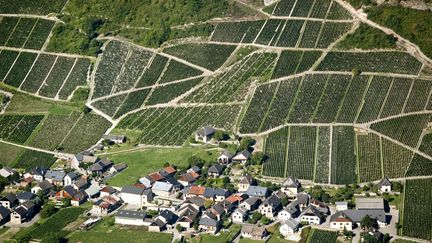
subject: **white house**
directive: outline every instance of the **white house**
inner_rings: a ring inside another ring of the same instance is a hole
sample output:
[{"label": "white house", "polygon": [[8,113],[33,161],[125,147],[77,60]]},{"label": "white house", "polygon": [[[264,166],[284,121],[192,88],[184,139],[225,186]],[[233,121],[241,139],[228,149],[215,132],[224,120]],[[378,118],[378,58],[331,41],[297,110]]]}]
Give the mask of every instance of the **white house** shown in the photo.
[{"label": "white house", "polygon": [[232,221],[235,223],[243,223],[247,216],[248,215],[247,210],[240,208],[236,209],[232,214]]},{"label": "white house", "polygon": [[324,221],[325,217],[321,211],[320,211],[315,207],[311,205],[308,207],[301,213],[300,218],[302,222],[306,222],[309,224],[318,225],[322,223]]},{"label": "white house", "polygon": [[153,194],[151,190],[149,189],[145,189],[144,187],[132,186],[126,186],[122,188],[120,195],[121,199],[126,203],[139,206],[143,206],[147,203],[153,200]]},{"label": "white house", "polygon": [[241,192],[246,192],[248,190],[249,186],[256,185],[256,183],[252,176],[251,175],[247,175],[241,179],[238,184],[238,191]]},{"label": "white house", "polygon": [[293,201],[280,211],[278,213],[277,218],[282,221],[286,221],[292,218],[293,218],[297,215],[299,211],[299,207],[298,206],[297,201]]},{"label": "white house", "polygon": [[116,224],[127,225],[140,226],[144,226],[145,224],[146,212],[142,211],[121,210],[120,210],[119,211],[115,217],[115,222]]},{"label": "white house", "polygon": [[301,187],[301,186],[300,182],[296,179],[292,177],[288,177],[282,184],[281,189],[281,191],[285,193],[287,196],[292,197],[296,196],[298,192],[298,191]]},{"label": "white house", "polygon": [[226,150],[224,150],[220,155],[218,158],[218,162],[221,164],[229,164],[231,161],[233,157],[233,155]]},{"label": "white house", "polygon": [[5,177],[3,178],[8,178],[17,172],[13,169],[9,167],[6,166],[0,169],[0,176]]},{"label": "white house", "polygon": [[382,193],[386,193],[391,192],[391,183],[387,178],[383,178],[378,184],[379,191],[380,190]]},{"label": "white house", "polygon": [[105,136],[104,134],[102,138],[116,144],[121,144],[125,142],[126,140],[126,136],[122,135],[114,135],[106,134]]},{"label": "white house", "polygon": [[260,227],[253,225],[243,225],[241,231],[241,235],[243,238],[247,238],[255,240],[263,240],[267,235],[267,231],[264,227]]},{"label": "white house", "polygon": [[251,153],[247,150],[243,150],[245,151],[238,152],[232,159],[233,163],[234,162],[242,163],[243,164],[247,162],[251,156]]},{"label": "white house", "polygon": [[47,181],[45,180],[40,182],[32,188],[31,187],[31,192],[34,194],[38,194],[39,191],[41,191],[43,195],[46,195],[50,190],[54,188],[54,186],[50,183]]},{"label": "white house", "polygon": [[64,186],[66,186],[74,184],[78,179],[78,175],[73,172],[69,172],[64,178]]},{"label": "white house", "polygon": [[215,132],[215,129],[211,127],[203,127],[199,129],[198,129],[195,134],[195,140],[198,141],[206,143],[210,142]]},{"label": "white house", "polygon": [[299,222],[294,219],[290,219],[283,221],[279,229],[279,231],[282,235],[286,237],[297,232],[300,226]]},{"label": "white house", "polygon": [[282,205],[281,204],[280,198],[275,195],[272,195],[263,202],[259,207],[259,212],[269,218],[273,218],[278,211],[280,210]]},{"label": "white house", "polygon": [[340,212],[337,212],[330,217],[330,228],[342,231],[345,229],[351,231],[353,228],[353,220],[349,217],[342,211],[338,211]]},{"label": "white house", "polygon": [[337,211],[341,211],[348,210],[348,203],[346,202],[335,202],[336,208]]}]

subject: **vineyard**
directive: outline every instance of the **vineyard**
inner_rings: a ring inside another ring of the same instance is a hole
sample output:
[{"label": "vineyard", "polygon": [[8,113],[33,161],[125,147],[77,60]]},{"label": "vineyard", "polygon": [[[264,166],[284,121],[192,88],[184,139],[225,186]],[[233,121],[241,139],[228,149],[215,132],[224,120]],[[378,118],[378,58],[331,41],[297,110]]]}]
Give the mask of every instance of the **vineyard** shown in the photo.
[{"label": "vineyard", "polygon": [[337,242],[338,232],[336,231],[331,231],[315,229],[312,229],[312,230],[308,237],[307,242],[314,243],[312,242],[329,243],[333,243]]},{"label": "vineyard", "polygon": [[432,222],[430,219],[432,216],[432,205],[428,202],[432,196],[432,191],[430,190],[432,186],[432,179],[421,179],[417,180],[407,180],[405,186],[404,194],[403,211],[403,215],[399,216],[402,218],[402,235],[407,236],[418,238],[426,240],[432,240]]}]

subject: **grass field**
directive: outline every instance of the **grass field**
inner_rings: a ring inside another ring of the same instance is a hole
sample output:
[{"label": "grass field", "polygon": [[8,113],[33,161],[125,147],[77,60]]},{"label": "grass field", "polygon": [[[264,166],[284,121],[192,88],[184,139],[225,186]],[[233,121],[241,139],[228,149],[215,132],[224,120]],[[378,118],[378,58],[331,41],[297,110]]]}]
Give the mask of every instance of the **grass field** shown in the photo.
[{"label": "grass field", "polygon": [[22,154],[25,149],[15,146],[6,144],[4,143],[0,143],[0,155],[1,153],[0,160],[0,164],[4,166],[5,165],[12,165],[18,157]]},{"label": "grass field", "polygon": [[122,186],[136,182],[140,178],[150,173],[161,169],[166,161],[173,165],[182,166],[186,166],[189,158],[194,155],[209,160],[215,160],[219,154],[216,150],[210,151],[211,154],[201,148],[175,148],[171,149],[167,148],[149,148],[136,151],[134,151],[109,155],[102,155],[99,157],[108,157],[116,163],[126,163],[129,167],[115,176],[108,181],[109,184],[115,186]]},{"label": "grass field", "polygon": [[338,235],[336,231],[328,231],[324,230],[312,229],[311,233],[310,233],[306,242],[309,243],[335,243]]},{"label": "grass field", "polygon": [[172,234],[167,233],[163,233],[149,232],[138,229],[117,229],[110,232],[95,232],[91,231],[85,232],[86,231],[75,232],[68,238],[68,242],[85,243],[99,242],[116,243],[121,242],[142,243],[165,242],[171,242],[172,238]]}]

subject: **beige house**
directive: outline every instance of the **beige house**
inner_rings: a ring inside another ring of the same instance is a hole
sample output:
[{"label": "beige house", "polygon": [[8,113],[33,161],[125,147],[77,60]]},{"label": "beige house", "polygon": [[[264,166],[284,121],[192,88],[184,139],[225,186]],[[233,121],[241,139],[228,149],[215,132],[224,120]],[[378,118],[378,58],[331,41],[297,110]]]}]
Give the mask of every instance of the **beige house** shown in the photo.
[{"label": "beige house", "polygon": [[353,228],[353,221],[342,211],[341,211],[334,214],[330,217],[330,228],[342,231],[345,229],[351,231]]},{"label": "beige house", "polygon": [[264,227],[260,227],[253,225],[243,225],[241,231],[241,235],[244,239],[245,238],[256,240],[263,240],[267,235],[267,231]]}]

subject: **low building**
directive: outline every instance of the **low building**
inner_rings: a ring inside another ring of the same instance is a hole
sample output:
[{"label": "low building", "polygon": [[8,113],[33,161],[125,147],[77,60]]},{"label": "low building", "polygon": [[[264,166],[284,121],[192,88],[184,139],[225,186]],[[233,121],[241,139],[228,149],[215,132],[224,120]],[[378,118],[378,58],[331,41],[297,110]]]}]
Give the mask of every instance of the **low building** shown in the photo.
[{"label": "low building", "polygon": [[180,216],[179,217],[177,224],[178,224],[182,227],[188,229],[192,227],[194,222],[198,216],[200,212],[200,207],[192,203],[188,202],[184,202],[184,203],[180,205],[178,209],[176,211],[176,215]]},{"label": "low building", "polygon": [[240,207],[248,211],[252,211],[256,209],[257,209],[261,202],[260,198],[256,197],[250,197],[240,204]]},{"label": "low building", "polygon": [[238,152],[232,159],[233,162],[241,163],[243,164],[247,162],[251,156],[251,153],[247,150],[243,150],[245,151]]},{"label": "low building", "polygon": [[117,190],[111,186],[108,185],[108,186],[103,187],[100,191],[100,196],[103,197],[109,196],[117,193]]},{"label": "low building", "polygon": [[121,199],[115,196],[106,196],[98,200],[93,204],[92,209],[92,214],[99,215],[106,215],[110,213],[116,209],[121,206]]},{"label": "low building", "polygon": [[384,199],[382,198],[355,198],[356,205],[356,209],[359,210],[384,210]]},{"label": "low building", "polygon": [[353,228],[353,220],[342,211],[338,211],[330,217],[330,228],[342,231],[346,229],[347,230],[351,231]]},{"label": "low building", "polygon": [[297,217],[300,211],[297,201],[293,201],[290,203],[280,211],[278,213],[278,217],[277,215],[278,220],[285,221]]},{"label": "low building", "polygon": [[232,221],[235,223],[243,223],[246,219],[248,215],[248,214],[247,210],[241,208],[237,208],[233,213],[231,217],[232,217]]},{"label": "low building", "polygon": [[10,217],[11,211],[8,209],[2,206],[0,206],[0,225],[2,225],[8,222],[9,220],[10,222]]},{"label": "low building", "polygon": [[203,197],[210,200],[217,202],[219,202],[223,201],[228,197],[230,196],[230,192],[228,190],[219,188],[210,188],[206,187],[204,192]]},{"label": "low building", "polygon": [[251,175],[247,175],[241,179],[238,184],[238,191],[241,192],[247,192],[248,188],[251,186],[256,186],[256,182],[252,176]]},{"label": "low building", "polygon": [[229,165],[227,164],[231,163],[231,161],[233,157],[233,155],[226,150],[224,150],[224,152],[223,150],[217,160],[219,164]]},{"label": "low building", "polygon": [[76,173],[72,172],[69,172],[64,178],[64,185],[66,186],[74,184],[78,179],[79,177]]},{"label": "low building", "polygon": [[7,194],[1,197],[0,198],[0,205],[8,209],[10,209],[16,206],[19,202],[15,194],[9,193],[7,193]]},{"label": "low building", "polygon": [[290,176],[282,183],[281,187],[281,191],[285,193],[288,197],[295,197],[299,191],[299,190],[301,187],[301,186],[300,182],[296,179]]},{"label": "low building", "polygon": [[39,192],[43,195],[45,195],[49,193],[54,187],[51,183],[45,180],[40,182],[37,185],[30,189],[33,194],[38,194]]},{"label": "low building", "polygon": [[119,210],[115,217],[115,223],[117,224],[126,225],[141,226],[145,226],[146,212],[142,211],[123,210]]},{"label": "low building", "polygon": [[33,200],[36,196],[36,195],[30,192],[24,191],[22,192],[16,194],[18,195],[16,195],[19,202],[20,203],[22,203]]},{"label": "low building", "polygon": [[208,143],[212,138],[215,132],[215,129],[211,127],[203,127],[199,129],[195,132],[195,140],[199,142]]},{"label": "low building", "polygon": [[20,206],[19,207],[12,209],[12,211],[10,215],[10,220],[11,224],[21,224],[26,221],[28,220],[28,212],[24,207]]},{"label": "low building", "polygon": [[184,199],[188,199],[196,196],[199,197],[205,198],[204,195],[204,194],[206,191],[206,187],[202,186],[191,186],[184,189],[183,192]]},{"label": "low building", "polygon": [[59,186],[63,186],[64,181],[64,177],[66,176],[65,172],[60,170],[47,170],[46,174],[45,175],[45,179],[48,181],[52,184]]},{"label": "low building", "polygon": [[39,181],[40,182],[44,180],[47,169],[45,169],[47,168],[37,167],[24,174],[24,178],[28,178],[30,177],[34,179],[35,181]]},{"label": "low building", "polygon": [[102,137],[104,140],[108,140],[113,143],[117,144],[121,144],[125,142],[126,140],[126,136],[122,135],[116,135],[106,134]]},{"label": "low building", "polygon": [[297,233],[300,227],[300,226],[299,222],[294,219],[291,218],[282,222],[279,228],[279,232],[285,237],[289,236],[291,234]]},{"label": "low building", "polygon": [[266,229],[264,227],[260,227],[253,225],[243,225],[241,231],[241,235],[244,239],[245,238],[256,240],[262,240],[266,237],[268,233]]},{"label": "low building", "polygon": [[9,178],[10,177],[17,172],[12,168],[5,166],[4,167],[0,169],[0,176],[5,178]]},{"label": "low building", "polygon": [[387,220],[385,212],[383,209],[363,209],[361,210],[347,210],[343,211],[345,215],[351,219],[352,221],[358,225],[360,225],[361,220],[367,215],[371,218],[376,220],[379,226],[384,228],[387,224]]},{"label": "low building", "polygon": [[123,163],[118,163],[120,164],[114,164],[109,170],[110,173],[118,173],[122,171],[127,168],[127,164]]},{"label": "low building", "polygon": [[171,183],[156,181],[152,188],[153,193],[157,196],[162,197],[170,197],[173,193],[173,185]]},{"label": "low building", "polygon": [[220,164],[217,163],[213,165],[208,169],[208,176],[212,178],[216,178],[222,175],[224,168],[224,166]]},{"label": "low building", "polygon": [[386,178],[384,178],[378,183],[378,187],[380,191],[380,192],[384,193],[388,193],[391,192],[391,186],[392,186],[390,181]]},{"label": "low building", "polygon": [[335,202],[336,209],[337,211],[341,211],[348,210],[348,202],[343,202],[344,201],[340,202]]},{"label": "low building", "polygon": [[194,172],[189,172],[184,174],[178,178],[178,182],[180,183],[185,187],[190,186],[196,181],[199,176],[199,175]]},{"label": "low building", "polygon": [[91,185],[86,189],[84,191],[87,195],[90,198],[94,198],[99,197],[100,193],[100,187],[94,184]]},{"label": "low building", "polygon": [[204,231],[208,233],[215,234],[219,231],[220,227],[220,222],[214,214],[207,212],[205,213],[204,213],[199,221],[199,225],[198,227],[200,231]]}]

